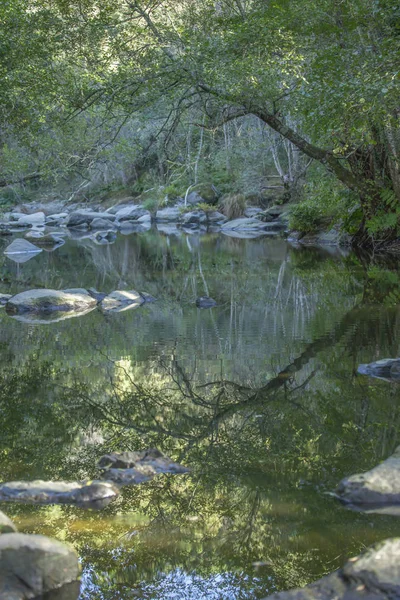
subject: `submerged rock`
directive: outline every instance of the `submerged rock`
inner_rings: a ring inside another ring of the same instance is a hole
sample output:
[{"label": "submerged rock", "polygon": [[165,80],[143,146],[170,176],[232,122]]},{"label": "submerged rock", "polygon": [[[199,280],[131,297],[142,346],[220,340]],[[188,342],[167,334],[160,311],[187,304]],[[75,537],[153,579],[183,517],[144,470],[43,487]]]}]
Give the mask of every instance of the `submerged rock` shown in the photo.
[{"label": "submerged rock", "polygon": [[5,249],[4,253],[7,257],[15,262],[20,263],[25,263],[38,254],[42,252],[42,249],[33,244],[27,240],[21,238],[17,238]]},{"label": "submerged rock", "polygon": [[393,455],[383,462],[369,471],[361,474],[357,474],[344,479],[340,483],[336,491],[337,496],[346,503],[357,505],[393,505],[400,504],[400,445]]},{"label": "submerged rock", "polygon": [[4,502],[9,501],[22,503],[43,504],[72,504],[96,509],[106,507],[119,493],[118,489],[110,482],[106,481],[73,482],[69,483],[63,482],[49,482],[38,480],[30,482],[19,481],[0,484],[0,501]]},{"label": "submerged rock", "polygon": [[196,305],[199,309],[200,308],[206,309],[215,307],[218,303],[212,298],[206,296],[204,297],[200,297],[196,299]]},{"label": "submerged rock", "polygon": [[221,232],[232,237],[253,238],[258,237],[267,233],[267,229],[271,230],[271,227],[269,223],[263,222],[255,218],[247,218],[243,217],[228,222],[222,225]]},{"label": "submerged rock", "polygon": [[365,375],[376,378],[383,379],[389,381],[393,381],[400,382],[400,359],[383,359],[378,361],[367,364],[360,364],[357,370],[359,374]]},{"label": "submerged rock", "polygon": [[303,588],[273,594],[264,600],[394,600],[400,597],[400,539],[390,539],[371,547],[358,557],[349,560],[343,568]]},{"label": "submerged rock", "polygon": [[0,534],[14,533],[18,531],[16,527],[9,517],[2,512],[0,510]]},{"label": "submerged rock", "polygon": [[115,230],[111,230],[109,229],[106,231],[100,231],[93,234],[92,238],[95,243],[99,245],[108,245],[114,243],[116,239],[117,235]]},{"label": "submerged rock", "polygon": [[164,473],[183,474],[189,472],[189,469],[175,462],[156,449],[139,452],[131,452],[113,453],[103,456],[99,461],[98,466],[105,471],[102,476],[105,479],[110,480],[120,485],[138,484],[153,479],[157,474]]},{"label": "submerged rock", "polygon": [[57,247],[61,246],[66,242],[63,238],[50,233],[48,235],[44,235],[43,233],[36,230],[30,230],[25,236],[26,239],[35,239],[35,245],[39,247],[43,247],[45,250],[54,249]]},{"label": "submerged rock", "polygon": [[132,309],[137,308],[144,303],[144,299],[139,293],[134,290],[129,291],[115,291],[111,293],[104,298],[101,303],[101,307],[103,311],[117,313]]},{"label": "submerged rock", "polygon": [[36,598],[47,592],[58,589],[67,584],[77,581],[80,574],[80,567],[78,557],[74,549],[68,545],[41,535],[29,535],[17,533],[0,535],[0,599],[5,600],[26,600]]},{"label": "submerged rock", "polygon": [[54,290],[50,289],[33,289],[18,294],[10,298],[6,305],[7,312],[11,314],[30,313],[38,313],[47,314],[55,312],[80,312],[96,307],[96,300],[87,293],[75,292],[71,293],[67,291]]}]

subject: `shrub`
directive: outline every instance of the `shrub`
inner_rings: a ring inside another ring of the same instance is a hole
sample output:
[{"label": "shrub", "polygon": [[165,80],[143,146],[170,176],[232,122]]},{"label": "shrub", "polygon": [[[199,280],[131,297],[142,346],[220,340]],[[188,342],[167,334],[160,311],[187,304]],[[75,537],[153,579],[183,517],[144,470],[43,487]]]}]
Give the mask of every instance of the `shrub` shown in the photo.
[{"label": "shrub", "polygon": [[223,197],[220,202],[220,209],[223,214],[229,219],[234,219],[242,216],[246,207],[246,199],[244,194],[230,194]]},{"label": "shrub", "polygon": [[323,215],[321,207],[315,202],[307,201],[303,201],[291,207],[289,222],[290,229],[291,229],[305,233],[312,233],[316,231],[321,227],[323,220]]}]

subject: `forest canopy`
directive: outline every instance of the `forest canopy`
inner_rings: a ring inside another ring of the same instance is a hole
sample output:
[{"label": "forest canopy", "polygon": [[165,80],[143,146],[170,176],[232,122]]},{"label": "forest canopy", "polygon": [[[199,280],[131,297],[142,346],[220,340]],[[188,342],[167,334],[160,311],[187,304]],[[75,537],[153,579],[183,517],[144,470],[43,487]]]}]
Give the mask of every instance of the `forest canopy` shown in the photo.
[{"label": "forest canopy", "polygon": [[0,6],[0,68],[2,83],[0,94],[1,178],[3,186],[27,185],[32,177],[40,177],[40,185],[59,185],[73,194],[83,189],[97,191],[100,186],[130,185],[138,194],[157,185],[173,194],[182,194],[188,186],[203,181],[212,182],[224,192],[239,192],[257,197],[268,186],[268,176],[279,177],[293,203],[306,202],[316,213],[329,209],[362,244],[393,240],[399,235],[400,201],[399,69],[400,7],[394,0],[319,1],[307,0],[173,0],[124,1],[118,0],[5,0]]}]

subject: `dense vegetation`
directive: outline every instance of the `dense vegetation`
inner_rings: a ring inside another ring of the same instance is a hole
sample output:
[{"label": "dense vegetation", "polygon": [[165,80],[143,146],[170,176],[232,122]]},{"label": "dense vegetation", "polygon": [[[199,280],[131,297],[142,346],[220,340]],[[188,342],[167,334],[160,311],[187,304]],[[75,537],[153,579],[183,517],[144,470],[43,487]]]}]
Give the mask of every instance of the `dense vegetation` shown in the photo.
[{"label": "dense vegetation", "polygon": [[400,8],[395,0],[316,1],[272,0],[137,0],[130,2],[119,0],[5,0],[0,7],[0,68],[2,83],[0,94],[1,174],[4,198],[29,196],[34,182],[41,192],[57,189],[65,198],[97,198],[105,189],[122,187],[137,195],[151,188],[154,203],[183,194],[190,185],[211,181],[221,193],[244,192],[250,201],[275,195],[275,185],[281,185],[296,205],[295,216],[316,226],[327,217],[339,222],[362,243],[378,243],[395,239],[399,235],[400,207],[400,148],[398,86],[399,72]]}]

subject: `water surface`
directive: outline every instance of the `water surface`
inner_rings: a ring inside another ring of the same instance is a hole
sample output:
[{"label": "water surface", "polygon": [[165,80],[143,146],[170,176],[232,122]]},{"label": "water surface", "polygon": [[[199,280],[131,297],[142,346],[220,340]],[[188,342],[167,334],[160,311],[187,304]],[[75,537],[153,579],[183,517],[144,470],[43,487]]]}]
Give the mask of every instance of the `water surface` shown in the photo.
[{"label": "water surface", "polygon": [[[390,454],[399,442],[400,400],[398,385],[356,375],[357,365],[400,355],[400,278],[395,266],[385,261],[367,263],[352,254],[323,250],[294,248],[278,237],[241,241],[216,234],[168,236],[153,231],[119,237],[113,245],[99,246],[89,239],[71,240],[54,252],[43,252],[24,264],[17,264],[1,253],[10,240],[1,240],[0,293],[14,293],[31,288],[93,287],[106,293],[121,288],[148,292],[159,300],[124,313],[104,315],[97,309],[87,315],[41,326],[16,320],[1,309],[0,481],[34,478],[72,480],[98,476],[96,460],[107,451],[156,447],[193,470],[189,476],[162,476],[149,483],[124,490],[119,499],[98,513],[73,507],[1,505],[23,532],[42,533],[74,544],[82,560],[83,576],[80,600],[113,600],[119,598],[218,600],[259,599],[275,591],[307,583],[335,569],[370,543],[400,534],[400,521],[390,516],[355,513],[345,509],[328,494],[343,476],[370,468]],[[219,305],[211,310],[196,309],[195,298],[210,294]]]}]

